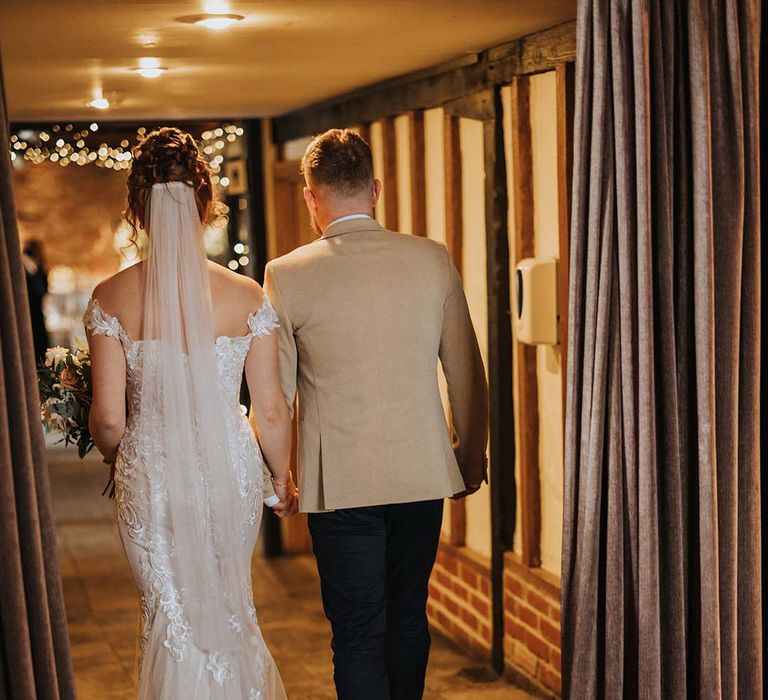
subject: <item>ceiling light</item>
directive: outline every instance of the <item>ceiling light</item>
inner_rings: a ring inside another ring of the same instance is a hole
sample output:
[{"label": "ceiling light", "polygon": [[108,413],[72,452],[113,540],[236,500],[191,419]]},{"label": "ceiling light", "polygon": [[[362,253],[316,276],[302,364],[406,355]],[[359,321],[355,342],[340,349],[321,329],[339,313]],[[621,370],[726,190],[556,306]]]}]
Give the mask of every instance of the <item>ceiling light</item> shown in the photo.
[{"label": "ceiling light", "polygon": [[143,77],[148,78],[156,78],[163,74],[167,69],[167,67],[158,66],[154,67],[141,67],[133,70]]},{"label": "ceiling light", "polygon": [[213,30],[219,30],[227,28],[244,19],[242,15],[226,13],[206,13],[204,14],[183,16],[176,18],[176,21],[183,23],[194,24],[200,25]]},{"label": "ceiling light", "polygon": [[103,110],[107,109],[111,106],[109,100],[103,97],[99,97],[101,98],[96,98],[90,101],[88,105],[96,109]]},{"label": "ceiling light", "polygon": [[134,70],[144,77],[149,78],[158,78],[167,68],[160,65],[160,60],[157,58],[144,57],[139,59],[139,68]]}]

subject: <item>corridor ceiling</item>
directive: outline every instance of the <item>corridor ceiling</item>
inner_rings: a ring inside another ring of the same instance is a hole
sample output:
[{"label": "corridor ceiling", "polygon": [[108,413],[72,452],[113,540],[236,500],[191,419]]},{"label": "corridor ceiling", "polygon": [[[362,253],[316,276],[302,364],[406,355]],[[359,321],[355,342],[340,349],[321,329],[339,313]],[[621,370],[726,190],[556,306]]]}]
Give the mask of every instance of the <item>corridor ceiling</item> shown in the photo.
[{"label": "corridor ceiling", "polygon": [[[233,1],[3,0],[0,4],[0,47],[12,121],[183,119],[271,116],[392,77],[454,59],[574,18],[577,0],[331,0]],[[204,12],[238,13],[246,18],[230,28],[216,32],[194,24],[177,22],[175,18]],[[135,72],[142,58],[156,58],[167,71],[156,79],[143,78]],[[114,105],[102,112],[86,105],[101,91]]]}]

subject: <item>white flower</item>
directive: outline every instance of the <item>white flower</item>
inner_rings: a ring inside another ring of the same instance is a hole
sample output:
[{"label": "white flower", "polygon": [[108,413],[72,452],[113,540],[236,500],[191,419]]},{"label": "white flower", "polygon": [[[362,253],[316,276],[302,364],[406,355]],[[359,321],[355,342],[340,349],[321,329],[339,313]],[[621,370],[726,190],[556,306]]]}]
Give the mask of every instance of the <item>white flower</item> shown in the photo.
[{"label": "white flower", "polygon": [[46,349],[45,362],[45,366],[48,367],[55,368],[58,364],[60,362],[64,361],[69,352],[69,349],[59,346]]}]

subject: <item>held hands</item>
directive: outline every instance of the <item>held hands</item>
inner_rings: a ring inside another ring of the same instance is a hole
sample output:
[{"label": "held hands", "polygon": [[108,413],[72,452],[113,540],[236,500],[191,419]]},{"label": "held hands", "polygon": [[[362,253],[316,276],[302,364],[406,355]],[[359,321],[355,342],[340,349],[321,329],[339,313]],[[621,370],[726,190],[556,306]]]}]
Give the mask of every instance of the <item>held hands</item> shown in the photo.
[{"label": "held hands", "polygon": [[276,495],[280,499],[279,503],[273,506],[273,510],[278,517],[283,518],[293,515],[298,512],[298,489],[294,483],[291,471],[289,471],[287,477],[282,481],[271,477],[272,484]]}]

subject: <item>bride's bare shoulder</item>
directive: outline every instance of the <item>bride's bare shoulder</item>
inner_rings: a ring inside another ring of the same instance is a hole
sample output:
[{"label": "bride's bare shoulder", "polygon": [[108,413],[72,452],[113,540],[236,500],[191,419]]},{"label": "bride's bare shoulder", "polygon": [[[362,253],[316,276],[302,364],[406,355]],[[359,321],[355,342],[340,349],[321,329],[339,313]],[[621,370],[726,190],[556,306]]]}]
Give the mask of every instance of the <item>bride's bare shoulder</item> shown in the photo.
[{"label": "bride's bare shoulder", "polygon": [[244,275],[236,273],[216,263],[209,261],[209,266],[211,285],[214,302],[220,301],[225,306],[237,309],[246,313],[257,310],[262,304],[264,297],[264,292],[261,286],[254,280]]},{"label": "bride's bare shoulder", "polygon": [[92,296],[97,299],[102,305],[113,306],[119,306],[121,301],[128,297],[132,297],[140,289],[141,271],[141,261],[124,269],[104,279],[98,283],[94,289]]}]

